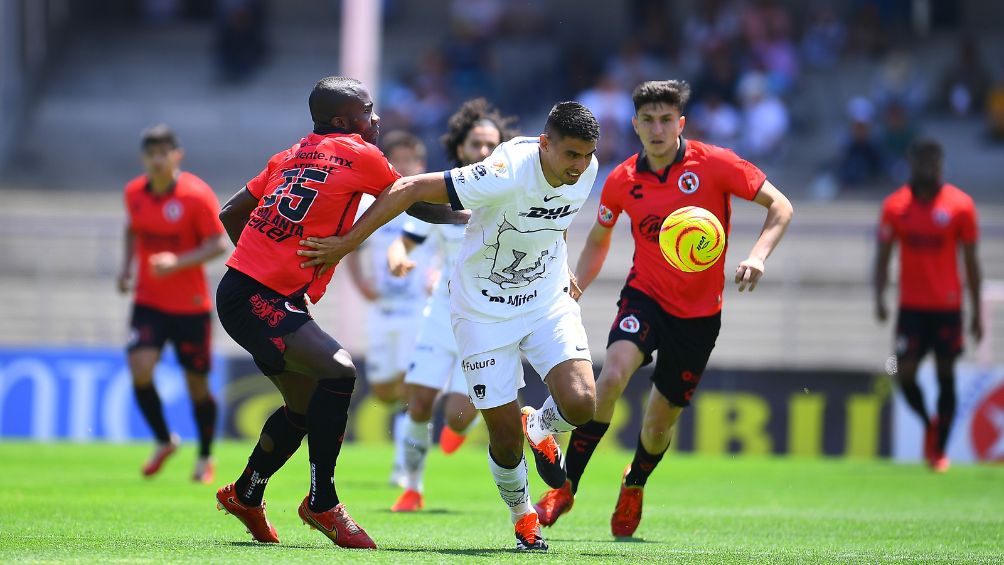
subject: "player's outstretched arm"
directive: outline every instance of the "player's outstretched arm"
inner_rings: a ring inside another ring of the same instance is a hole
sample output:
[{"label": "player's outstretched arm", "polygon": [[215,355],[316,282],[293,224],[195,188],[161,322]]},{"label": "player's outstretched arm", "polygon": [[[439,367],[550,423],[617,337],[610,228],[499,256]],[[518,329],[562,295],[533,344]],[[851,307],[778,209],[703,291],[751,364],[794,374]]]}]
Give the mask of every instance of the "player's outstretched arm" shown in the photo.
[{"label": "player's outstretched arm", "polygon": [[232,196],[222,207],[219,217],[225,229],[228,236],[235,246],[243,229],[247,223],[251,214],[258,204],[258,200],[244,187]]},{"label": "player's outstretched arm", "polygon": [[734,282],[739,285],[738,291],[742,292],[747,289],[753,291],[764,272],[766,259],[781,240],[793,215],[793,208],[789,200],[773,185],[766,179],[753,201],[767,208],[767,215],[762,230],[747,259],[741,262],[737,268]]},{"label": "player's outstretched arm", "polygon": [[588,235],[578,260],[575,271],[575,277],[581,292],[584,292],[597,276],[601,270],[610,248],[613,230],[596,222]]},{"label": "player's outstretched arm", "polygon": [[885,300],[885,291],[888,281],[888,270],[893,248],[893,241],[887,241],[880,239],[878,242],[873,282],[874,286],[875,304],[875,313],[876,319],[880,322],[884,322],[888,317],[888,312]]},{"label": "player's outstretched arm", "polygon": [[981,294],[981,270],[978,258],[976,243],[967,243],[963,245],[964,261],[968,288],[971,300],[971,308],[972,312],[971,325],[971,332],[976,342],[982,341],[983,335],[982,305]]},{"label": "player's outstretched arm", "polygon": [[123,252],[123,263],[117,281],[117,286],[120,293],[125,294],[130,290],[132,278],[132,266],[134,258],[135,244],[135,237],[130,224],[124,229]]},{"label": "player's outstretched arm", "polygon": [[153,274],[157,276],[165,276],[181,270],[202,264],[224,253],[228,248],[225,235],[219,234],[205,239],[198,247],[180,255],[176,255],[171,252],[164,252],[151,255],[150,260]]},{"label": "player's outstretched arm", "polygon": [[408,215],[431,224],[456,224],[460,225],[467,224],[471,216],[470,211],[466,210],[453,210],[449,204],[437,204],[421,201],[413,204],[405,211]]},{"label": "player's outstretched arm", "polygon": [[445,181],[442,171],[401,178],[379,195],[373,203],[343,237],[333,236],[325,238],[311,237],[300,241],[300,244],[310,249],[298,250],[298,255],[309,259],[301,264],[302,269],[321,266],[321,274],[338,263],[343,257],[356,248],[376,230],[418,202],[427,202],[435,204],[445,204],[449,202]]},{"label": "player's outstretched arm", "polygon": [[402,277],[409,273],[417,264],[409,258],[409,253],[420,245],[415,241],[403,235],[393,241],[388,248],[387,257],[388,270],[394,277]]}]

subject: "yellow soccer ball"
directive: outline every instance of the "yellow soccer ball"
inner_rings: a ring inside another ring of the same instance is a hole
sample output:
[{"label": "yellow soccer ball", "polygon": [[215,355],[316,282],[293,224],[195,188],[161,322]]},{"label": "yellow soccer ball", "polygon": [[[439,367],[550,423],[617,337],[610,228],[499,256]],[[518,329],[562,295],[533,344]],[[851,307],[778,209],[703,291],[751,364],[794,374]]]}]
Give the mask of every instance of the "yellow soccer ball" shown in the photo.
[{"label": "yellow soccer ball", "polygon": [[687,206],[672,212],[663,222],[659,236],[659,243],[663,256],[671,265],[684,272],[701,272],[713,266],[722,255],[726,242],[726,234],[718,218],[708,210],[694,206]]}]

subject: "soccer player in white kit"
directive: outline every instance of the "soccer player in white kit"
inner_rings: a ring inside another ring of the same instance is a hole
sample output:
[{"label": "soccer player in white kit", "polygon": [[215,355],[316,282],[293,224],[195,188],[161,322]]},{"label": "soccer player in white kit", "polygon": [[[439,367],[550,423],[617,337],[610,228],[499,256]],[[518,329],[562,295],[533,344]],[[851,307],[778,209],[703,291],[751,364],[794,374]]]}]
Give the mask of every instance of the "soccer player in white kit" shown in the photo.
[{"label": "soccer player in white kit", "polygon": [[[297,254],[309,258],[300,266],[329,268],[377,229],[416,202],[451,203],[454,209],[469,209],[472,213],[458,262],[450,279],[451,317],[471,400],[481,412],[490,433],[489,466],[501,496],[510,509],[518,550],[547,550],[536,514],[530,504],[523,444],[524,435],[528,438],[541,476],[548,485],[565,481],[564,465],[553,434],[572,430],[592,418],[595,408],[595,384],[590,355],[578,305],[567,292],[576,285],[568,269],[565,232],[586,199],[596,177],[597,163],[594,156],[600,128],[591,111],[574,101],[555,104],[548,116],[544,132],[538,138],[518,137],[499,145],[487,160],[464,167],[401,179],[380,195],[351,231],[342,237],[306,238]],[[551,394],[539,409],[525,408],[521,419],[516,393],[523,383],[521,352],[544,378]]]},{"label": "soccer player in white kit", "polygon": [[[403,380],[410,363],[425,302],[429,294],[428,278],[430,257],[424,251],[415,259],[424,266],[401,276],[395,276],[390,273],[387,262],[387,250],[400,234],[409,216],[401,215],[377,230],[360,250],[346,258],[350,276],[358,290],[368,300],[367,317],[368,353],[365,360],[365,377],[373,395],[382,403],[395,406],[398,412],[395,416],[392,432],[395,449],[395,458],[390,480],[391,484],[403,484],[405,479],[404,435],[407,417],[398,407],[403,395]],[[405,131],[395,130],[382,135],[381,148],[390,163],[403,177],[426,172],[426,147],[418,137]],[[359,215],[374,201],[367,194],[359,209]]]},{"label": "soccer player in white kit", "polygon": [[[439,441],[443,453],[451,454],[464,442],[467,433],[476,423],[477,411],[469,399],[467,383],[462,371],[460,355],[451,325],[448,279],[459,255],[466,229],[465,225],[448,225],[430,224],[409,218],[405,225],[403,235],[388,248],[388,264],[392,273],[403,274],[411,271],[415,264],[407,255],[417,248],[433,245],[441,256],[443,273],[425,309],[410,367],[405,376],[405,400],[408,415],[403,432],[405,481],[404,490],[390,510],[397,512],[419,511],[423,506],[423,480],[426,457],[431,440],[431,422],[436,398],[441,392],[444,398],[445,423]],[[503,117],[484,97],[465,102],[448,121],[448,128],[442,139],[447,155],[455,166],[469,165],[486,159],[499,144],[514,136],[507,126],[515,119]]]}]

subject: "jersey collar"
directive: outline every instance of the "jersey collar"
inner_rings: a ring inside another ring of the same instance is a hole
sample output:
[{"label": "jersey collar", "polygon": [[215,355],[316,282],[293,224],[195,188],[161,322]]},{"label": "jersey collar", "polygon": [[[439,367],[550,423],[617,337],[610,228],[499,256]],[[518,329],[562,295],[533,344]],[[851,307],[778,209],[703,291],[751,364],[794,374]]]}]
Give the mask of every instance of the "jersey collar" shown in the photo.
[{"label": "jersey collar", "polygon": [[181,174],[179,171],[178,177],[168,186],[167,190],[159,194],[154,192],[152,188],[152,182],[148,175],[144,188],[144,192],[153,197],[158,198],[162,198],[170,196],[175,193]]},{"label": "jersey collar", "polygon": [[687,140],[682,136],[680,136],[678,150],[673,161],[669,164],[661,171],[655,171],[650,168],[644,148],[637,154],[636,169],[637,172],[648,172],[654,174],[664,184],[667,179],[672,166],[683,161],[684,159],[687,147]]}]

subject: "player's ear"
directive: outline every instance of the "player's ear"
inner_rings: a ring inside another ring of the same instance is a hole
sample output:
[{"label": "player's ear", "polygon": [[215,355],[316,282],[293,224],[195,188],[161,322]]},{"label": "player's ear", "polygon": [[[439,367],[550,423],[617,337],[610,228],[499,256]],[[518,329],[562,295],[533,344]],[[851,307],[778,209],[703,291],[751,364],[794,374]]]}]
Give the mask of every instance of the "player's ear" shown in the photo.
[{"label": "player's ear", "polygon": [[683,130],[684,131],[686,123],[686,117],[682,114],[679,119],[679,130],[682,135]]},{"label": "player's ear", "polygon": [[635,133],[638,134],[638,122],[637,115],[632,115],[631,120],[632,127]]},{"label": "player's ear", "polygon": [[539,137],[540,150],[544,151],[548,151],[549,143],[549,138],[546,133],[542,133]]},{"label": "player's ear", "polygon": [[173,150],[173,158],[175,163],[179,163],[183,160],[185,153],[183,148],[178,147]]}]

